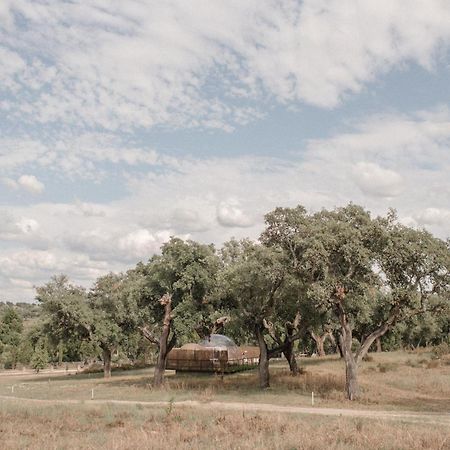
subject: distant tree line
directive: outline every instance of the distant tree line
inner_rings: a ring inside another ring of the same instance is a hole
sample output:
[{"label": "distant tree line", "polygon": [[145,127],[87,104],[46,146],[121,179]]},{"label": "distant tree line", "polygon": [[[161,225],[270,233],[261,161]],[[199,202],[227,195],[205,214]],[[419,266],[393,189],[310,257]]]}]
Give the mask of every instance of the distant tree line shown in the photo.
[{"label": "distant tree line", "polygon": [[[105,378],[110,376],[112,361],[118,354],[132,361],[146,360],[152,348],[156,357],[154,385],[163,385],[167,355],[173,347],[208,335],[220,326],[238,343],[255,343],[260,349],[259,382],[262,389],[270,385],[269,360],[276,355],[284,355],[294,376],[299,371],[296,353],[305,351],[322,355],[328,352],[339,352],[345,364],[347,398],[351,400],[359,396],[358,369],[369,349],[388,350],[450,343],[450,244],[435,237],[425,230],[416,230],[398,223],[393,210],[383,217],[373,217],[362,207],[350,204],[346,207],[309,213],[301,206],[294,208],[277,208],[265,216],[265,228],[258,241],[232,239],[220,248],[174,237],[162,246],[161,253],[123,273],[111,273],[98,279],[89,290],[73,284],[63,275],[54,276],[48,283],[37,288],[37,305],[0,305],[0,353],[4,366],[14,368],[18,362],[29,364],[38,369],[47,363],[102,358]],[[24,331],[24,322],[33,324]]]}]

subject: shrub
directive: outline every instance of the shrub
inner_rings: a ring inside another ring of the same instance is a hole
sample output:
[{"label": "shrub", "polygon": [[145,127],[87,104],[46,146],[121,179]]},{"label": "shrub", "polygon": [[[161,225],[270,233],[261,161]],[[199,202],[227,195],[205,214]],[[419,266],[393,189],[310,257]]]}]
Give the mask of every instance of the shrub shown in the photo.
[{"label": "shrub", "polygon": [[8,361],[5,361],[4,365],[4,369],[13,369],[13,362],[10,360],[6,360]]},{"label": "shrub", "polygon": [[442,342],[442,343],[434,347],[432,352],[435,359],[440,359],[444,356],[450,354],[450,344],[447,342]]},{"label": "shrub", "polygon": [[36,370],[36,372],[38,372],[46,367],[49,361],[49,356],[46,348],[44,344],[40,344],[35,350],[35,352],[31,360],[31,364],[32,368]]}]

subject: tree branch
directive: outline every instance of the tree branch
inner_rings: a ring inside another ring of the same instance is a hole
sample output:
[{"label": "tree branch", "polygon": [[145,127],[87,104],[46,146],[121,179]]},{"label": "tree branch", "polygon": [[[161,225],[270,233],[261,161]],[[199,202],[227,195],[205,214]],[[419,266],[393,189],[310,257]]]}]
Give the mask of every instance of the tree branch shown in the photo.
[{"label": "tree branch", "polygon": [[154,336],[152,332],[149,330],[147,326],[143,327],[138,327],[144,337],[145,338],[153,344],[159,346],[159,339]]},{"label": "tree branch", "polygon": [[268,321],[264,318],[263,321],[264,328],[268,331],[270,337],[279,345],[281,345],[281,339],[279,335],[275,330],[275,328],[272,322]]}]

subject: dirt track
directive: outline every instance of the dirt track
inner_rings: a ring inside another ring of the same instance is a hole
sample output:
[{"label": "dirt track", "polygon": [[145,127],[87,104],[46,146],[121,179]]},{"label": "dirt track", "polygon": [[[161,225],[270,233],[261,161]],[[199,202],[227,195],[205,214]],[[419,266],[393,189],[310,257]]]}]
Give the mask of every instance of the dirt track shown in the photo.
[{"label": "dirt track", "polygon": [[[192,400],[178,401],[170,403],[173,408],[179,407],[196,408],[212,410],[226,410],[250,412],[269,412],[331,416],[346,417],[369,418],[383,420],[397,420],[404,421],[446,425],[450,425],[450,413],[445,414],[439,413],[420,413],[405,411],[387,411],[348,409],[284,406],[262,403],[220,402],[215,401],[207,402],[203,402]],[[128,405],[136,405],[162,407],[167,407],[170,402],[155,401],[157,402],[119,400],[90,400],[86,401],[66,399],[68,400],[55,400],[33,399],[10,396],[0,396],[0,401],[16,401],[26,403],[45,404],[49,405],[62,404],[91,404],[96,405],[105,404]]]}]

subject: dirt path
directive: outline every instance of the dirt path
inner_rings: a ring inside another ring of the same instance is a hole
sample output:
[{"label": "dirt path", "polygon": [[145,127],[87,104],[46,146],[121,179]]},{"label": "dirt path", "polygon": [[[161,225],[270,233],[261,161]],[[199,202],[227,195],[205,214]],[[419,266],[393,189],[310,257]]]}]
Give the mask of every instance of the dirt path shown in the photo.
[{"label": "dirt path", "polygon": [[384,411],[353,409],[284,406],[262,403],[222,402],[213,401],[209,402],[202,402],[193,400],[169,402],[157,401],[152,402],[148,401],[104,400],[87,400],[87,401],[67,399],[68,400],[52,400],[24,398],[9,396],[0,396],[0,401],[16,401],[26,403],[53,405],[58,404],[65,405],[75,404],[96,405],[106,404],[125,405],[136,405],[162,407],[167,407],[170,403],[173,408],[180,407],[195,408],[222,411],[227,410],[245,412],[269,412],[331,416],[346,417],[369,418],[383,420],[397,420],[404,421],[446,425],[450,425],[450,413],[445,414],[439,413],[419,413],[407,411]]}]

